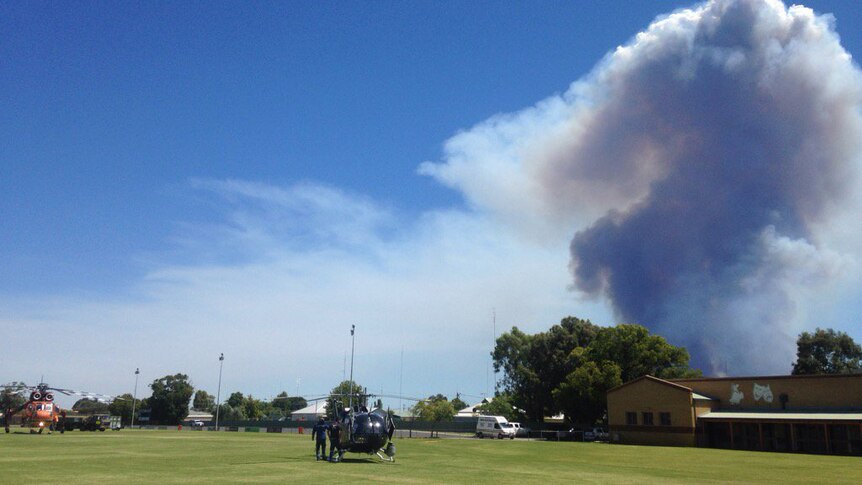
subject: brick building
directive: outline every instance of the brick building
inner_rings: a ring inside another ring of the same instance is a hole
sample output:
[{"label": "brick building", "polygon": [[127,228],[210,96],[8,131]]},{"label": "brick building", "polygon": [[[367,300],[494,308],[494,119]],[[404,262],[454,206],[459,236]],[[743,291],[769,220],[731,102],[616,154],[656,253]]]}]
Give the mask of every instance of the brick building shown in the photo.
[{"label": "brick building", "polygon": [[844,375],[737,377],[664,380],[647,375],[608,391],[608,415],[611,442],[679,446],[695,446],[755,450],[862,455],[862,374]]}]

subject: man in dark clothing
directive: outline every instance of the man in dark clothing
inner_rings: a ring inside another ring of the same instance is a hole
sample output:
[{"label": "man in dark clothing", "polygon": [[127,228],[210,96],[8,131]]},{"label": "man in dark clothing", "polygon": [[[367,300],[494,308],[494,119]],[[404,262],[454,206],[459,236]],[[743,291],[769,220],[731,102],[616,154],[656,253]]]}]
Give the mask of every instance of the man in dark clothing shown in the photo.
[{"label": "man in dark clothing", "polygon": [[337,420],[333,420],[329,427],[330,450],[329,459],[330,462],[336,462],[338,459],[341,429]]},{"label": "man in dark clothing", "polygon": [[315,451],[317,460],[326,459],[326,435],[328,427],[323,417],[321,417],[318,422],[313,428],[312,435],[312,439],[317,441]]}]

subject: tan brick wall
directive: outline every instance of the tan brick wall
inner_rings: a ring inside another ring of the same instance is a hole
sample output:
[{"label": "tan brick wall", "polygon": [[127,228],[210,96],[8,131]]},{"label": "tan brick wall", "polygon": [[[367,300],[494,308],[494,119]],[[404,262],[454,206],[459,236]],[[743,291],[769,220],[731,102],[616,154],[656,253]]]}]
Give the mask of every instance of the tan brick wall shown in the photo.
[{"label": "tan brick wall", "polygon": [[[781,409],[780,394],[788,395],[787,409],[862,407],[862,374],[842,376],[793,376],[674,380],[675,383],[692,388],[694,392],[719,399],[721,409],[728,410],[735,408],[746,409]],[[737,404],[731,403],[735,389],[743,395]],[[755,384],[759,386],[760,396],[755,396]]]},{"label": "tan brick wall", "polygon": [[[619,442],[633,444],[650,444],[674,446],[693,446],[695,419],[691,395],[689,391],[648,379],[642,379],[608,393],[608,418],[612,441],[617,437]],[[636,412],[638,423],[635,427],[626,424],[626,412]],[[650,426],[643,425],[642,412],[653,412],[654,425]],[[670,412],[671,426],[661,426],[660,412]]]},{"label": "tan brick wall", "polygon": [[623,444],[642,445],[673,446],[696,446],[695,435],[692,433],[676,433],[653,431],[647,431],[628,429],[612,430],[611,433],[615,433],[619,438],[616,442]]}]

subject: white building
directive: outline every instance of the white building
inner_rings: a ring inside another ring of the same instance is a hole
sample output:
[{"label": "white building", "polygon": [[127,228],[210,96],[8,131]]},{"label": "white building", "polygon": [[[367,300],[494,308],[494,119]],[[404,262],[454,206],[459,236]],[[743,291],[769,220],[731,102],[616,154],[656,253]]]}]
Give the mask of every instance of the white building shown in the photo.
[{"label": "white building", "polygon": [[480,414],[477,407],[487,404],[491,402],[491,399],[487,398],[483,398],[480,402],[464,408],[458,411],[454,417],[455,420],[463,420],[475,418],[481,415]]},{"label": "white building", "polygon": [[307,421],[316,422],[321,417],[325,417],[327,408],[327,404],[326,400],[319,400],[304,408],[292,412],[290,417],[292,421]]}]

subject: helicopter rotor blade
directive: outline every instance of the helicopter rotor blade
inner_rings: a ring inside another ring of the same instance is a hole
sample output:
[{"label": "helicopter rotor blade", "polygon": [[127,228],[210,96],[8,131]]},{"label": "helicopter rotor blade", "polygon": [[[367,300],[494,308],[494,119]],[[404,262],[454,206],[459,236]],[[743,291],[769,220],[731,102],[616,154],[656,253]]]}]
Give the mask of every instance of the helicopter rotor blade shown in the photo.
[{"label": "helicopter rotor blade", "polygon": [[90,392],[56,388],[47,387],[46,389],[52,390],[68,396],[78,396],[84,398],[93,400],[104,403],[109,403],[113,401],[119,399],[114,396]]}]

